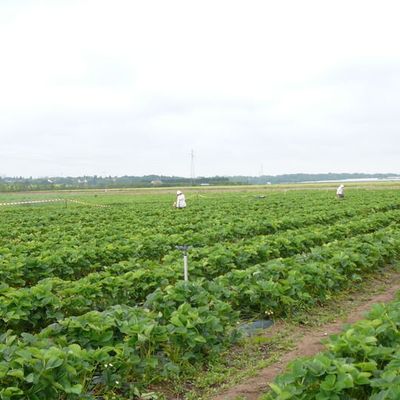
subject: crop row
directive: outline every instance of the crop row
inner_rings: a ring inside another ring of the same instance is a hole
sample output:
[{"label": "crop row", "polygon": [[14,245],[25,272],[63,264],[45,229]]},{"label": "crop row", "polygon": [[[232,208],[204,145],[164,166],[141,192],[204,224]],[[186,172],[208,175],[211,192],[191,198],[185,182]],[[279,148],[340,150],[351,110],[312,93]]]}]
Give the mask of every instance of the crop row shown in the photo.
[{"label": "crop row", "polygon": [[0,388],[0,397],[17,399],[28,398],[33,399],[56,398],[63,394],[71,398],[91,398],[104,390],[113,390],[121,395],[133,396],[139,384],[147,384],[179,373],[179,369],[202,361],[237,338],[231,328],[237,320],[238,314],[235,309],[245,314],[264,312],[284,315],[319,301],[323,301],[338,290],[360,280],[363,274],[370,273],[386,263],[400,259],[400,232],[393,228],[386,228],[378,232],[327,245],[317,249],[307,256],[298,256],[289,260],[273,261],[241,271],[233,271],[211,282],[203,280],[192,283],[181,282],[158,289],[148,297],[144,307],[115,306],[102,312],[93,311],[83,315],[66,318],[49,326],[36,335],[22,334],[19,338],[10,332],[3,334],[0,349]]},{"label": "crop row", "polygon": [[[0,229],[0,246],[25,245],[31,254],[40,254],[48,240],[52,248],[58,243],[64,243],[71,247],[93,240],[105,241],[108,237],[112,237],[112,243],[150,235],[184,235],[189,233],[192,237],[209,231],[212,225],[213,236],[208,240],[201,237],[197,238],[200,244],[208,244],[218,240],[239,239],[251,235],[274,233],[280,229],[280,220],[285,220],[284,227],[293,218],[298,219],[308,213],[303,212],[305,207],[312,207],[314,219],[318,223],[320,215],[324,216],[329,211],[341,213],[346,210],[353,211],[352,215],[359,213],[367,214],[376,209],[383,210],[398,206],[399,202],[390,197],[376,199],[373,204],[365,200],[362,202],[353,200],[344,204],[333,202],[312,205],[314,199],[311,197],[306,200],[297,196],[279,213],[272,210],[270,202],[258,203],[251,208],[242,202],[238,203],[241,208],[240,212],[236,212],[235,203],[230,205],[231,209],[226,209],[220,205],[213,206],[205,202],[202,207],[195,210],[191,209],[180,213],[173,210],[163,210],[159,204],[153,207],[152,215],[147,216],[139,213],[131,206],[107,209],[107,212],[96,210],[89,210],[87,215],[83,210],[76,209],[72,210],[40,210],[41,214],[10,214],[8,219],[4,219],[5,224]],[[307,215],[306,222],[310,219]]]},{"label": "crop row", "polygon": [[331,337],[326,345],[327,351],[311,358],[299,359],[292,363],[286,373],[278,377],[275,382],[271,384],[272,391],[263,397],[264,400],[314,399],[327,400],[351,399],[358,400],[396,400],[400,399],[400,300],[387,305],[381,304],[375,305],[365,320],[360,321],[349,327],[343,333]]},{"label": "crop row", "polygon": [[233,308],[241,311],[242,316],[247,315],[251,316],[263,313],[272,313],[276,316],[285,316],[301,308],[306,308],[313,304],[323,302],[331,298],[332,294],[362,280],[363,275],[373,272],[388,263],[399,258],[400,254],[400,233],[397,227],[389,227],[370,234],[362,235],[342,241],[334,242],[312,249],[310,254],[296,256],[285,260],[274,260],[254,266],[242,271],[234,270],[220,277],[209,283],[210,287],[223,288],[231,288],[227,291],[222,291],[219,298],[229,301]]},{"label": "crop row", "polygon": [[341,210],[350,206],[360,209],[368,204],[381,205],[398,204],[398,198],[392,192],[381,192],[377,197],[375,193],[366,192],[362,193],[355,192],[350,200],[344,204],[340,204],[324,193],[315,192],[312,196],[308,194],[291,192],[284,196],[268,195],[267,199],[255,200],[253,196],[249,197],[237,196],[218,196],[214,198],[197,198],[188,209],[180,213],[168,207],[159,199],[155,202],[138,203],[133,201],[128,203],[115,203],[107,209],[99,209],[76,206],[69,208],[60,207],[52,208],[43,208],[2,210],[2,220],[7,222],[0,226],[0,246],[6,246],[10,243],[17,243],[21,240],[25,243],[38,237],[45,241],[53,238],[60,242],[67,236],[78,244],[87,237],[102,239],[104,231],[111,236],[118,235],[121,226],[128,227],[127,231],[134,235],[159,233],[164,234],[184,233],[188,231],[201,232],[208,228],[211,219],[215,228],[224,228],[230,220],[236,227],[249,222],[257,224],[264,219],[279,219],[289,215],[295,210],[302,213],[312,210],[316,213],[324,212],[328,210]]},{"label": "crop row", "polygon": [[137,210],[131,205],[115,205],[106,211],[95,209],[52,209],[21,210],[17,213],[3,214],[0,226],[0,254],[24,255],[27,259],[27,264],[42,264],[48,264],[52,267],[52,255],[56,265],[60,258],[66,267],[84,268],[86,263],[106,265],[125,259],[127,255],[139,253],[153,259],[160,259],[170,247],[176,244],[189,243],[196,246],[204,246],[223,241],[228,242],[255,236],[274,233],[287,229],[294,229],[318,223],[333,223],[335,219],[347,216],[366,215],[377,210],[383,211],[400,207],[398,198],[383,192],[379,194],[366,192],[361,194],[356,192],[353,197],[344,202],[328,201],[318,193],[314,193],[310,196],[289,194],[276,199],[292,200],[283,202],[284,206],[273,208],[273,200],[267,199],[260,202],[232,198],[229,204],[220,203],[220,197],[214,206],[207,200],[180,213],[175,210],[165,210],[160,204],[154,205],[145,213],[141,207]]},{"label": "crop row", "polygon": [[[285,206],[274,208],[271,199],[256,203],[239,199],[231,198],[228,204],[224,203],[220,204],[221,198],[214,205],[208,200],[200,206],[191,208],[179,214],[173,210],[165,210],[160,204],[154,205],[146,212],[141,208],[137,209],[131,205],[115,205],[106,212],[95,209],[49,210],[21,210],[15,216],[13,212],[2,216],[5,224],[0,226],[0,247],[7,247],[11,243],[25,245],[31,254],[44,250],[41,244],[50,241],[52,250],[57,243],[66,243],[71,248],[87,242],[90,237],[100,241],[112,236],[115,243],[118,238],[128,239],[132,236],[140,237],[144,235],[167,234],[203,233],[209,229],[211,221],[214,232],[222,229],[222,235],[234,236],[251,226],[251,235],[265,230],[264,222],[280,220],[284,217],[291,218],[306,214],[311,210],[315,216],[328,211],[341,211],[350,209],[362,212],[379,208],[399,205],[398,199],[385,193],[373,193],[365,192],[356,199],[342,203],[331,201],[322,203],[315,192],[312,197],[298,194],[290,196],[290,201],[283,202]],[[280,198],[287,200],[285,195]]]},{"label": "crop row", "polygon": [[[36,240],[33,245],[38,247],[35,251],[28,244],[23,242],[19,245],[15,245],[7,248],[0,248],[0,277],[1,281],[15,287],[30,286],[45,278],[58,277],[65,279],[78,279],[90,273],[124,260],[134,258],[138,261],[143,260],[160,260],[173,250],[177,244],[190,244],[198,247],[209,246],[224,240],[242,239],[258,235],[265,235],[288,230],[299,229],[316,224],[327,224],[358,215],[368,215],[373,212],[400,209],[400,203],[396,204],[387,204],[365,207],[360,210],[350,207],[337,211],[327,211],[309,216],[305,216],[299,213],[288,216],[280,220],[258,221],[258,225],[251,224],[237,228],[228,223],[224,230],[217,230],[213,225],[201,233],[188,232],[184,234],[165,235],[161,234],[124,237],[121,233],[117,236],[106,236],[101,240],[94,240],[86,239],[83,244],[77,247],[68,242],[55,245],[56,239],[49,241]],[[127,229],[125,225],[120,227],[122,230]],[[216,251],[217,257],[220,252]]]},{"label": "crop row", "polygon": [[[166,263],[162,265],[136,269],[123,273],[123,265],[117,265],[103,272],[90,274],[86,277],[76,281],[63,281],[57,278],[47,279],[29,288],[15,289],[3,285],[0,289],[0,318],[2,329],[12,328],[21,331],[35,330],[68,315],[79,315],[90,310],[103,310],[115,304],[124,304],[133,305],[144,302],[146,296],[158,288],[175,283],[181,273],[180,263]],[[218,253],[214,247],[207,253],[203,253],[203,259],[191,260],[191,276],[200,278],[227,274],[231,269],[244,269],[252,265],[264,262],[277,257],[309,251],[313,247],[335,240],[342,240],[350,237],[375,231],[392,223],[399,221],[400,211],[373,214],[369,219],[359,219],[343,224],[338,224],[316,230],[304,230],[301,235],[291,233],[266,237],[264,241],[245,243],[242,247],[223,249]],[[282,260],[287,264],[290,260]]]},{"label": "crop row", "polygon": [[[65,397],[71,399],[93,399],[105,389],[112,390],[116,394],[123,393],[131,398],[138,394],[138,388],[153,381],[176,375],[182,366],[198,362],[218,352],[236,339],[237,335],[231,326],[235,325],[237,315],[228,304],[222,302],[202,290],[197,300],[198,308],[183,303],[163,314],[154,310],[124,306],[115,306],[103,312],[92,312],[80,317],[72,317],[50,326],[37,335],[24,334],[19,338],[8,331],[0,337],[0,399],[45,399]],[[163,323],[162,318],[169,322]]]},{"label": "crop row", "polygon": [[[25,243],[40,236],[43,241],[55,239],[58,243],[66,239],[78,244],[90,237],[102,240],[104,231],[111,236],[119,235],[121,225],[133,235],[150,234],[170,234],[183,233],[187,231],[197,232],[205,230],[209,224],[210,218],[214,220],[214,226],[223,228],[227,222],[225,217],[228,213],[235,225],[245,224],[250,220],[260,220],[260,213],[265,218],[279,218],[293,210],[293,206],[286,203],[277,208],[273,208],[270,202],[258,203],[255,207],[242,199],[238,200],[234,198],[228,203],[219,198],[217,203],[207,199],[207,202],[196,203],[183,213],[178,213],[169,207],[163,206],[162,202],[138,204],[115,204],[105,210],[92,209],[87,207],[28,209],[19,209],[8,212],[2,212],[2,217],[7,223],[0,226],[0,246],[6,246],[10,243],[18,244],[21,240]],[[308,199],[309,204],[317,212],[327,210],[327,205],[313,205],[314,199]],[[241,213],[237,212],[240,206]]]},{"label": "crop row", "polygon": [[[350,219],[338,219],[333,225],[318,224],[281,232],[271,235],[263,235],[233,243],[219,243],[213,246],[194,248],[190,253],[190,262],[192,275],[212,279],[232,269],[243,269],[255,264],[279,257],[288,257],[308,251],[312,247],[321,245],[330,241],[347,238],[360,234],[369,233],[392,224],[400,223],[400,210],[380,212],[372,214],[368,217],[362,216]],[[176,255],[171,253],[163,258],[164,264],[176,259]]]}]

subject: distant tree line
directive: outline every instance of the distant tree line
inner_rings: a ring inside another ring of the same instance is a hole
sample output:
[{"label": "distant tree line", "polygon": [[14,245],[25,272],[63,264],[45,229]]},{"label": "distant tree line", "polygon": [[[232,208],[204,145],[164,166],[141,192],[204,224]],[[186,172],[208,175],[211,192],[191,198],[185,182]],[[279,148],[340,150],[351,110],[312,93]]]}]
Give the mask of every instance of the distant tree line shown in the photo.
[{"label": "distant tree line", "polygon": [[99,188],[103,189],[112,188],[168,187],[177,186],[227,185],[260,184],[271,184],[294,183],[337,180],[374,178],[377,179],[385,179],[393,177],[400,178],[398,175],[389,173],[385,174],[345,173],[309,174],[304,174],[300,173],[298,174],[275,175],[277,176],[265,175],[256,177],[252,176],[239,176],[223,177],[219,176],[209,177],[198,177],[193,179],[175,176],[161,176],[157,175],[135,176],[111,176],[105,177],[96,175],[92,176],[70,177],[45,177],[41,178],[25,177],[0,177],[0,192],[28,191],[45,190],[80,189],[85,188]]},{"label": "distant tree line", "polygon": [[133,187],[137,188],[160,187],[187,186],[214,185],[224,185],[235,184],[226,177],[199,177],[194,179],[172,176],[160,176],[156,175],[138,176],[113,176],[104,177],[95,175],[93,176],[69,177],[46,177],[42,178],[22,177],[0,177],[0,192],[28,191],[45,190],[53,190],[95,188],[101,189],[114,188],[129,188]]}]

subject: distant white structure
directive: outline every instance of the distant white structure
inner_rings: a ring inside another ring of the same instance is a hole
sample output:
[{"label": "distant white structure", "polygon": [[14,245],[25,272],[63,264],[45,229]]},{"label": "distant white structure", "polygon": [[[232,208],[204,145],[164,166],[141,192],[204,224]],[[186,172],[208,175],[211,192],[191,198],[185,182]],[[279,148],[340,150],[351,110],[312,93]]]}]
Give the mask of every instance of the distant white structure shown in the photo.
[{"label": "distant white structure", "polygon": [[325,183],[354,182],[373,182],[392,181],[396,181],[400,180],[400,176],[392,176],[394,177],[380,178],[358,178],[350,179],[352,178],[344,179],[327,180],[309,181],[305,181],[299,183]]}]

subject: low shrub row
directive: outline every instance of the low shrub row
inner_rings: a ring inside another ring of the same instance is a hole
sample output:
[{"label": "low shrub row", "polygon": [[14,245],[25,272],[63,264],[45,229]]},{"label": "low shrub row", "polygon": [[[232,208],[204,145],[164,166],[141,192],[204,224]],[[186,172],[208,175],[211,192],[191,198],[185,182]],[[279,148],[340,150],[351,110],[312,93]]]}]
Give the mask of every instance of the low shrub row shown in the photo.
[{"label": "low shrub row", "polygon": [[346,399],[359,400],[400,400],[400,300],[386,305],[380,303],[374,306],[367,319],[360,321],[349,327],[342,334],[332,336],[326,345],[327,350],[311,358],[298,359],[291,364],[286,373],[278,377],[275,382],[270,385],[272,390],[261,399],[266,400],[312,399],[323,400],[342,400]]},{"label": "low shrub row", "polygon": [[[3,284],[0,288],[0,327],[18,331],[35,331],[67,316],[83,314],[91,310],[104,310],[113,305],[124,304],[132,306],[141,304],[155,290],[176,282],[181,275],[181,262],[175,264],[151,265],[123,273],[123,265],[118,265],[100,273],[93,273],[77,281],[64,281],[57,278],[49,278],[29,288],[14,289]],[[263,283],[272,290],[271,282],[266,283],[279,264],[293,283],[289,282],[292,293],[296,287],[299,294],[304,288],[304,281],[316,267],[320,275],[326,268],[315,265],[316,248],[304,261],[297,257],[272,261],[265,265],[261,264],[248,268],[251,273],[238,271],[246,266],[267,260],[282,253],[308,251],[314,246],[336,239],[343,239],[366,232],[374,231],[398,221],[400,217],[400,210],[383,213],[378,213],[365,220],[359,219],[343,224],[337,224],[323,229],[314,229],[305,230],[302,235],[276,235],[250,247],[246,244],[241,247],[236,245],[236,251],[224,250],[223,257],[226,263],[220,264],[221,261],[215,249],[204,255],[207,266],[201,265],[199,261],[190,259],[191,269],[191,278],[210,277],[207,272],[202,273],[202,269],[210,270],[210,266],[221,272],[220,277],[216,278],[219,284],[226,287],[239,285],[242,298],[247,293],[252,293],[252,299],[246,299],[250,309],[254,311],[256,291]],[[277,289],[277,284],[273,283],[274,293],[283,298],[286,291]],[[332,253],[325,247],[323,261],[332,258]],[[240,298],[239,305],[245,300]],[[279,278],[283,280],[283,271]],[[251,276],[255,282],[251,284]],[[245,285],[250,285],[243,291]]]}]

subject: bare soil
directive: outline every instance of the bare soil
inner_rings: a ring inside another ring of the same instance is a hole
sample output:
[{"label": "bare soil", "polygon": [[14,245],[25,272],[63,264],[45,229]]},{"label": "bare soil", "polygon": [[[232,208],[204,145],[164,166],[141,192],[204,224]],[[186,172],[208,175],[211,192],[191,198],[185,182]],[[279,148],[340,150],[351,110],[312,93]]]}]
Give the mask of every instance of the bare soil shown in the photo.
[{"label": "bare soil", "polygon": [[[306,356],[311,356],[325,349],[322,342],[327,336],[338,333],[343,330],[344,325],[353,323],[364,318],[365,314],[370,310],[373,304],[388,302],[394,299],[396,292],[400,290],[400,274],[393,274],[390,283],[382,294],[372,294],[361,303],[353,307],[344,319],[325,324],[318,327],[309,328],[305,327],[299,327],[299,334],[300,338],[295,349],[291,350],[281,357],[279,361],[259,371],[257,375],[229,389],[217,396],[211,400],[232,400],[237,398],[251,400],[256,400],[269,389],[268,384],[272,382],[276,376],[284,371],[289,362],[299,357]],[[278,323],[273,328],[268,330],[268,336],[272,335],[283,327]]]}]

